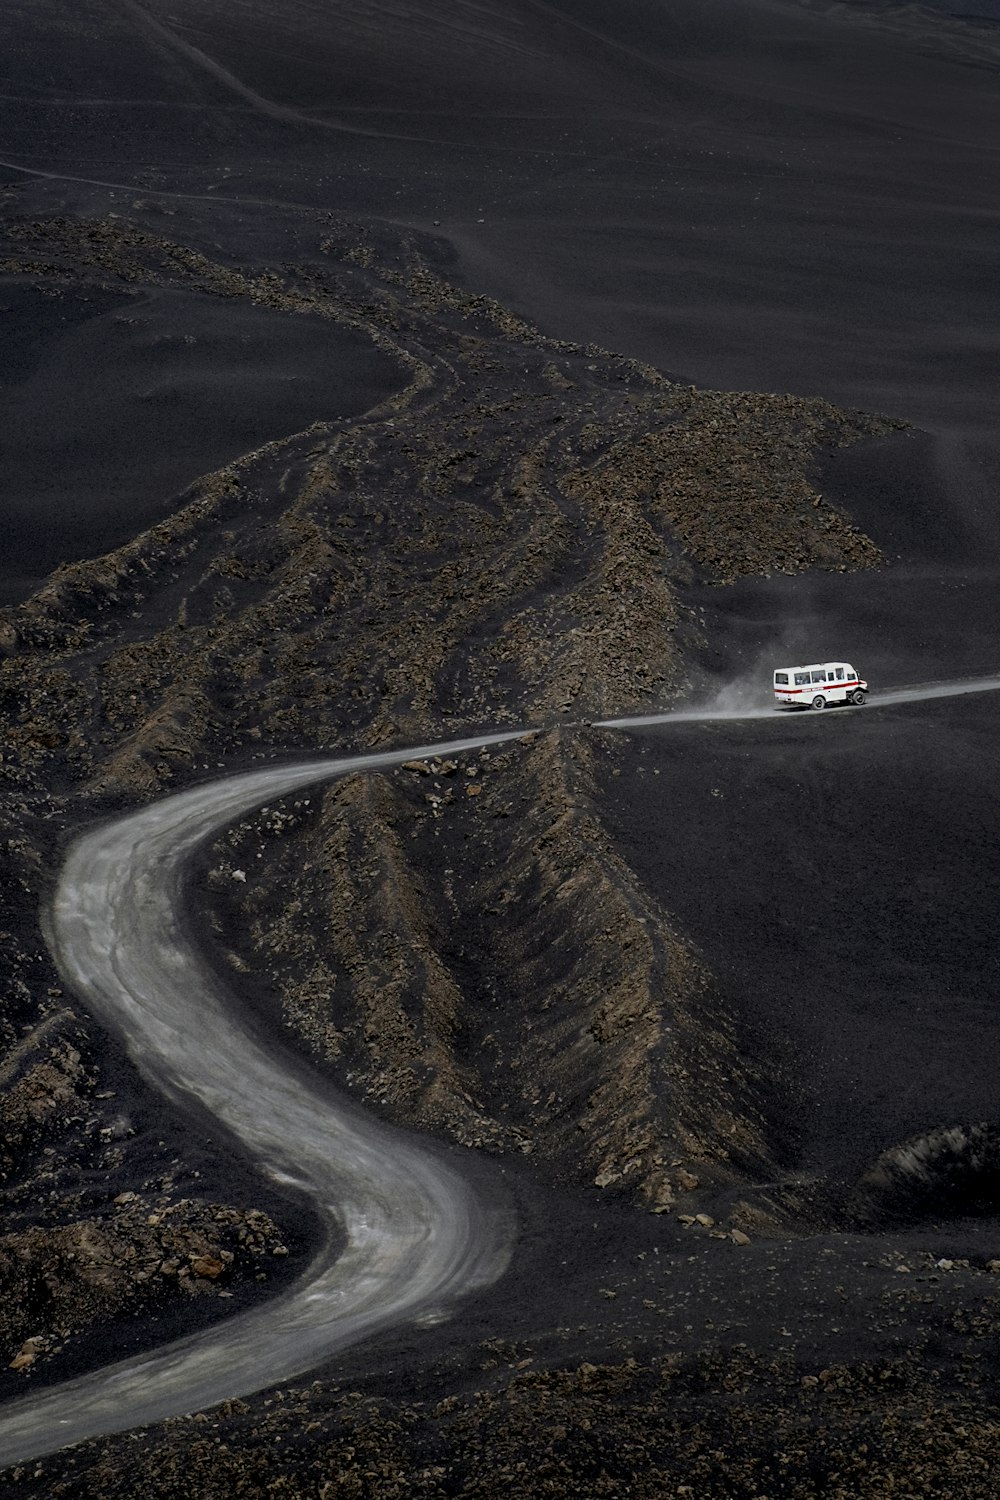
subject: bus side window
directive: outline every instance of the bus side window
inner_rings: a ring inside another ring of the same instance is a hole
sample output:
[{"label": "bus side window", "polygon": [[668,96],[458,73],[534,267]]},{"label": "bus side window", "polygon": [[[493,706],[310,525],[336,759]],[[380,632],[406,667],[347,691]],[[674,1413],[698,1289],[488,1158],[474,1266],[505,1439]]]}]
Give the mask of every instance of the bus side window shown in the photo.
[{"label": "bus side window", "polygon": [[836,677],[838,681],[843,681],[845,676],[844,669],[842,668],[836,668]]},{"label": "bus side window", "polygon": [[821,683],[825,681],[827,675],[822,671],[814,671],[812,674],[812,683]]}]

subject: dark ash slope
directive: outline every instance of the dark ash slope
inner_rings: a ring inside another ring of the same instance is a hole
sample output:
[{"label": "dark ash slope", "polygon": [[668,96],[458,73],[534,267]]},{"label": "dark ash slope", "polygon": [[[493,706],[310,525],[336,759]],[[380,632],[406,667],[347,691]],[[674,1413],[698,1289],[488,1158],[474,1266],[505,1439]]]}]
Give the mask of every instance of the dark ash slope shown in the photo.
[{"label": "dark ash slope", "polygon": [[[301,1265],[311,1226],[209,1139],[156,1104],[47,968],[34,916],[62,839],[86,817],[276,752],[383,745],[493,722],[564,726],[487,763],[411,770],[247,819],[192,877],[203,932],[263,1017],[383,1112],[498,1156],[525,1225],[512,1276],[452,1327],[387,1335],[314,1386],[14,1474],[14,1494],[596,1494],[985,1494],[995,1462],[996,1053],[988,937],[995,919],[993,713],[985,700],[613,741],[570,728],[580,717],[662,704],[689,687],[756,684],[779,656],[854,655],[875,684],[994,670],[997,650],[994,201],[998,52],[995,28],[912,6],[765,0],[628,0],[610,13],[594,0],[409,6],[15,0],[5,10],[1,398],[8,500],[0,670],[4,786],[4,1275],[26,1317],[6,1328],[16,1392],[254,1298],[258,1275]],[[848,954],[816,960],[816,945],[848,933]],[[785,837],[789,808],[817,824]],[[259,878],[223,878],[252,854]]]}]

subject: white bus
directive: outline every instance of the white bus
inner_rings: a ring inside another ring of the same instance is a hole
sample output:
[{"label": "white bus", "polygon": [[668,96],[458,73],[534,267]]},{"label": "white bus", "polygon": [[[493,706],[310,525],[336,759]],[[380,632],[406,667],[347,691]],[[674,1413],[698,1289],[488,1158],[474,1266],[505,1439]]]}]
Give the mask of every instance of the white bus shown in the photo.
[{"label": "white bus", "polygon": [[787,667],[775,670],[773,684],[776,703],[821,709],[832,703],[850,702],[859,705],[864,703],[868,686],[867,682],[861,679],[853,666],[842,661],[801,666]]}]

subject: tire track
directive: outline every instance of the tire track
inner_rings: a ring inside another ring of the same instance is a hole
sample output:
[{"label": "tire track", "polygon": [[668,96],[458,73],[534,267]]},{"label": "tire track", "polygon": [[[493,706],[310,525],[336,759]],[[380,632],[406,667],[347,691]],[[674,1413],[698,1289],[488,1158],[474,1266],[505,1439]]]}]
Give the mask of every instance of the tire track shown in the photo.
[{"label": "tire track", "polygon": [[119,8],[127,14],[138,27],[157,42],[176,54],[197,71],[203,72],[243,101],[250,109],[268,119],[282,123],[374,138],[379,138],[379,132],[336,120],[323,119],[275,102],[258,93],[209,55],[160,22],[135,0],[118,0]]},{"label": "tire track", "polygon": [[[370,139],[466,150],[473,149],[524,155],[524,148],[504,145],[491,140],[488,145],[462,142],[460,147],[448,139],[384,130],[351,123],[339,115],[334,117],[320,116],[278,103],[255,90],[211,56],[156,19],[136,0],[117,0],[118,6],[147,35],[182,59],[192,68],[205,74],[244,102],[245,106],[262,117],[284,125]],[[542,157],[549,155],[545,148],[527,148],[527,154]],[[572,151],[565,154],[582,157],[584,152]]]}]

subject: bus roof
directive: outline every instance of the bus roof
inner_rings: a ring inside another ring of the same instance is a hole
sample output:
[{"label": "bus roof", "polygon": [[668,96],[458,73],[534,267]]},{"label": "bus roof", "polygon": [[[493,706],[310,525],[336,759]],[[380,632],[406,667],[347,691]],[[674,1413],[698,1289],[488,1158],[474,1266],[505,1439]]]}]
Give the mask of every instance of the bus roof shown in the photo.
[{"label": "bus roof", "polygon": [[828,670],[830,668],[842,667],[846,668],[851,665],[842,659],[833,661],[817,662],[809,664],[802,664],[790,666],[780,666],[774,671],[790,673],[794,672]]}]

